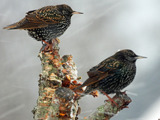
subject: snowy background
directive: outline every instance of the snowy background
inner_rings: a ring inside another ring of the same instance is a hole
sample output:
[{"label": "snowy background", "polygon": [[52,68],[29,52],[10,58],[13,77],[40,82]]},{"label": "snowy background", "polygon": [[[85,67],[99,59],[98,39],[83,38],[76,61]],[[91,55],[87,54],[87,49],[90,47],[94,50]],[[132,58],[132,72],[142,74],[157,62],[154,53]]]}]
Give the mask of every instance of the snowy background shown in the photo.
[{"label": "snowy background", "polygon": [[[128,94],[133,100],[128,109],[125,109],[111,119],[114,120],[158,120],[160,117],[160,56],[160,0],[1,0],[0,3],[0,77],[0,120],[31,120],[33,115],[32,115],[31,111],[36,104],[38,93],[38,84],[39,74],[41,71],[41,66],[39,58],[37,57],[39,50],[41,47],[41,42],[37,42],[37,41],[28,36],[27,32],[22,30],[12,30],[14,31],[3,30],[2,28],[9,24],[19,21],[20,19],[24,17],[26,12],[32,10],[40,8],[47,5],[53,5],[65,3],[71,6],[75,10],[85,13],[82,15],[74,15],[72,18],[72,24],[64,34],[60,38],[61,42],[60,44],[61,50],[60,48],[61,55],[69,54],[73,55],[73,58],[78,68],[79,74],[82,78],[83,82],[87,77],[86,73],[89,69],[97,64],[120,49],[124,49],[129,48],[139,55],[143,55],[149,58],[137,61],[137,73],[134,82],[124,90],[128,90]],[[90,96],[85,97],[79,102],[82,108],[82,112],[79,119],[81,119],[91,113],[100,105],[104,104],[105,96],[101,95],[97,99]]]}]

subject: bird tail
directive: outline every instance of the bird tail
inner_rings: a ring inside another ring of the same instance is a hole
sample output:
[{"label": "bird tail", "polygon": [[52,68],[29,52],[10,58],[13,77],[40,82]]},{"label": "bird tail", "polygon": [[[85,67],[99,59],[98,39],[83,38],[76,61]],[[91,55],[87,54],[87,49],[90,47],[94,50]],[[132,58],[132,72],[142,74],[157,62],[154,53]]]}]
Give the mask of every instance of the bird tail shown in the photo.
[{"label": "bird tail", "polygon": [[[75,91],[81,91],[83,87],[85,87],[86,85],[87,88],[85,89],[84,93],[89,93],[85,91],[87,90],[86,89],[89,88],[87,86],[89,86],[89,84],[90,86],[89,81],[91,81],[91,78],[88,78],[83,84],[73,89],[73,91],[77,92]],[[92,84],[93,83],[91,83],[91,84]]]},{"label": "bird tail", "polygon": [[20,27],[22,26],[21,25],[25,23],[26,21],[25,17],[24,19],[23,19],[20,21],[13,24],[7,26],[2,29],[10,29],[8,30],[17,29],[24,29]]},{"label": "bird tail", "polygon": [[81,85],[73,89],[73,91],[81,90],[80,89],[84,86]]}]

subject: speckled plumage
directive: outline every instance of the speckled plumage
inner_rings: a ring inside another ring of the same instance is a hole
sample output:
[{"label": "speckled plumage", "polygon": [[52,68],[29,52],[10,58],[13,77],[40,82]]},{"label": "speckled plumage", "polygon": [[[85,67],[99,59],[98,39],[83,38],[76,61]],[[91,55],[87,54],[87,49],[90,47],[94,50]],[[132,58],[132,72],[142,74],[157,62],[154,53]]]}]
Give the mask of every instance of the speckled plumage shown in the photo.
[{"label": "speckled plumage", "polygon": [[90,77],[80,86],[75,89],[75,90],[87,86],[84,92],[84,94],[87,94],[93,91],[94,90],[98,90],[107,94],[116,93],[118,92],[129,85],[133,80],[135,76],[136,72],[136,67],[135,63],[137,59],[142,58],[146,58],[141,56],[136,55],[133,51],[126,49],[127,50],[123,50],[119,51],[112,56],[106,59],[96,66],[92,68],[88,71],[88,75]]},{"label": "speckled plumage", "polygon": [[48,6],[38,9],[39,10],[34,10],[27,12],[27,15],[22,20],[18,22],[8,26],[3,29],[21,29],[28,30],[28,34],[32,37],[39,41],[44,40],[45,40],[49,41],[58,37],[62,35],[70,25],[71,20],[71,16],[74,14],[81,14],[80,12],[76,12],[71,9],[72,8],[67,5],[64,4],[60,5],[52,6]]}]

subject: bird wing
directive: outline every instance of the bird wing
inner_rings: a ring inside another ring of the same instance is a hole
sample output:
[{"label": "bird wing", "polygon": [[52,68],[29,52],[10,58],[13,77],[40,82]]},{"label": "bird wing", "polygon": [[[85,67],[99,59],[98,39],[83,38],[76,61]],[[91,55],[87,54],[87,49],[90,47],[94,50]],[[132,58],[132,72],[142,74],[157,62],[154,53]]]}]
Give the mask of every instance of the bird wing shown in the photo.
[{"label": "bird wing", "polygon": [[48,6],[37,10],[33,10],[26,13],[27,15],[22,20],[18,22],[8,26],[3,29],[30,29],[39,28],[46,27],[50,24],[55,24],[60,22],[58,21],[61,21],[65,19],[63,15],[57,10],[56,6]]},{"label": "bird wing", "polygon": [[114,59],[109,58],[107,59],[106,59],[96,66],[90,69],[90,71],[88,71],[88,75],[89,77],[81,86],[81,87],[88,86],[97,82],[109,76],[114,75],[117,71],[117,70],[121,68],[122,66],[120,62]]}]

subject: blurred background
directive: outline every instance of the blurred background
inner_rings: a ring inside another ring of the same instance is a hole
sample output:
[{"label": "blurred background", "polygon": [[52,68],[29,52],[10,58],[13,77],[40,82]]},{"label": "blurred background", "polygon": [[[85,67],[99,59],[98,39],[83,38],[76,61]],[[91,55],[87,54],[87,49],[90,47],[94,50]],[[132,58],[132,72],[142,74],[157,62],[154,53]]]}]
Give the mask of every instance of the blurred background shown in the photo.
[{"label": "blurred background", "polygon": [[[85,13],[82,15],[73,15],[71,25],[68,29],[59,39],[61,40],[60,47],[61,56],[67,54],[71,54],[78,68],[79,76],[82,76],[82,81],[88,78],[86,73],[89,69],[97,64],[120,49],[132,49],[136,54],[148,57],[147,59],[139,60],[137,62],[137,73],[134,81],[130,86],[125,89],[133,102],[129,105],[129,109],[125,109],[112,118],[112,120],[158,120],[160,117],[160,63],[160,39],[160,0],[67,0],[10,0],[1,0],[0,9],[0,85],[0,120],[31,120],[33,115],[32,115],[31,111],[36,104],[36,102],[38,95],[38,86],[39,74],[41,71],[41,64],[39,58],[37,57],[39,50],[41,47],[41,43],[28,36],[27,32],[23,30],[16,30],[10,31],[1,29],[5,26],[18,21],[24,17],[26,12],[32,10],[40,8],[47,5],[55,5],[64,3],[67,4],[73,8],[73,10],[79,11]],[[91,96],[87,96],[80,100],[80,105],[82,109],[82,112],[79,117],[81,119],[95,111],[97,107],[103,104],[106,97],[101,94],[99,98],[94,98]]]}]

